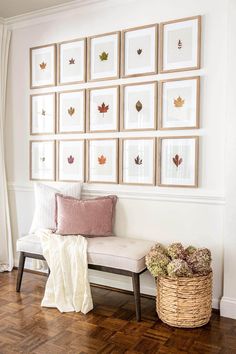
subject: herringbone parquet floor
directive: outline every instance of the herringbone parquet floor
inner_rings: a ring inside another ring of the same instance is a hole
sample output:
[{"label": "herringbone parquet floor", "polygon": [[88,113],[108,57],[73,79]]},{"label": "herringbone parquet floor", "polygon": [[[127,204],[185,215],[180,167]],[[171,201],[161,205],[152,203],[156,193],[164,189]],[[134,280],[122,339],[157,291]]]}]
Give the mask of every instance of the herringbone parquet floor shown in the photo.
[{"label": "herringbone parquet floor", "polygon": [[75,313],[69,313],[61,314],[58,310],[42,308],[40,306],[46,280],[46,276],[24,273],[22,292],[19,294],[15,292],[16,270],[12,273],[0,273],[0,354],[11,354],[16,353],[29,354],[59,354],[63,353],[74,354],[96,353],[133,354],[144,353],[149,354],[160,353],[175,354],[179,353],[204,354],[212,353],[229,354],[236,354],[236,321],[224,318],[220,318],[218,314],[213,313],[210,323],[202,328],[189,330],[171,328],[161,322],[156,316],[154,299],[142,298],[143,321],[138,324],[135,320],[133,300],[132,295],[93,287],[92,290],[95,309],[86,315]]}]

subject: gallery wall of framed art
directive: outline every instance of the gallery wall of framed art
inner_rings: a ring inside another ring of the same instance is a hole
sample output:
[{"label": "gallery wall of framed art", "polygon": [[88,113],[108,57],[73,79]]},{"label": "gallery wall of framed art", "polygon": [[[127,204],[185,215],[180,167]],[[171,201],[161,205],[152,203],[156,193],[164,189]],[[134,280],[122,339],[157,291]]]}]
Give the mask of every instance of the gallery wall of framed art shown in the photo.
[{"label": "gallery wall of framed art", "polygon": [[[81,181],[92,183],[105,183],[166,187],[198,188],[199,149],[200,103],[201,60],[201,15],[159,23],[128,28],[122,30],[73,39],[47,45],[30,48],[30,180]],[[169,135],[164,135],[167,130]]]}]

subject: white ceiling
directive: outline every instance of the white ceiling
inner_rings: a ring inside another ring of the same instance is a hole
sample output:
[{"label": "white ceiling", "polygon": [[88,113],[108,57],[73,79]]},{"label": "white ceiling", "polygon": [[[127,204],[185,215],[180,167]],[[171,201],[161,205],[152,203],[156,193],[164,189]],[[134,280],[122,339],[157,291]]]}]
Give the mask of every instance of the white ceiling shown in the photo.
[{"label": "white ceiling", "polygon": [[62,4],[71,2],[73,0],[0,0],[0,17],[6,18],[15,16],[23,14],[34,11],[43,9]]}]

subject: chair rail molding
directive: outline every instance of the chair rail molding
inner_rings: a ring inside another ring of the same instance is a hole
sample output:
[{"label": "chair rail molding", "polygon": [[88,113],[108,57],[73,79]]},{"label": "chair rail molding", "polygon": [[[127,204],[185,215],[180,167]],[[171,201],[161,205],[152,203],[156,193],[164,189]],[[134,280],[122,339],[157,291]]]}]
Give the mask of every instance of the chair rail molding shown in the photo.
[{"label": "chair rail molding", "polygon": [[[123,186],[118,185],[113,187],[107,186],[99,187],[85,183],[83,186],[82,196],[87,198],[101,196],[109,194],[115,194],[121,199],[149,200],[156,201],[169,202],[184,203],[201,204],[218,205],[220,206],[225,205],[225,200],[224,196],[205,193],[200,194],[192,193],[189,191],[172,191],[168,190],[162,191],[157,187],[152,187],[145,190],[137,187],[132,187],[128,189]],[[9,192],[24,192],[33,193],[33,184],[20,184],[9,182],[8,187]],[[48,184],[54,186],[56,182]],[[58,184],[63,185],[62,182]]]}]

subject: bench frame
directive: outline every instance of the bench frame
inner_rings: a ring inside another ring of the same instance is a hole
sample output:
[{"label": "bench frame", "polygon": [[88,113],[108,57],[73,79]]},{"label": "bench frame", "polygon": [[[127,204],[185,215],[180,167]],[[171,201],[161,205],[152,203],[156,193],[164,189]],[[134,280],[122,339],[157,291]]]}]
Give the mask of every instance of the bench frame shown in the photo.
[{"label": "bench frame", "polygon": [[[135,304],[136,315],[136,319],[138,322],[141,321],[141,312],[140,289],[140,278],[139,276],[147,270],[146,268],[140,272],[138,273],[133,272],[126,270],[103,266],[100,265],[88,264],[88,268],[101,271],[122,275],[128,276],[132,277],[132,281],[133,289]],[[25,252],[20,252],[17,280],[16,287],[16,291],[20,293],[25,263],[25,259],[28,258],[36,259],[46,261],[43,255],[36,254]],[[49,272],[50,274],[50,269]]]}]

